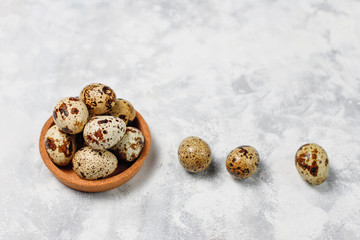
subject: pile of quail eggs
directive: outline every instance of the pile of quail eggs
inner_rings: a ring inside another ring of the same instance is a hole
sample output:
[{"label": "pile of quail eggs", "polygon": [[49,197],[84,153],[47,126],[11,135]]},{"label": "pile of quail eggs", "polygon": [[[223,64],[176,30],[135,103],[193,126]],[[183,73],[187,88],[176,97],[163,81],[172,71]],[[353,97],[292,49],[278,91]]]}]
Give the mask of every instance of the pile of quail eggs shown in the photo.
[{"label": "pile of quail eggs", "polygon": [[72,168],[79,177],[90,180],[102,179],[114,173],[118,165],[118,161],[134,162],[139,156],[144,146],[145,140],[141,131],[133,126],[136,115],[136,112],[131,103],[123,99],[117,99],[114,91],[109,87],[103,84],[95,83],[87,86],[82,90],[79,97],[68,97],[59,101],[54,108],[53,113],[53,118],[55,125],[49,128],[45,136],[45,147],[50,158],[57,166],[66,166],[72,164]]}]

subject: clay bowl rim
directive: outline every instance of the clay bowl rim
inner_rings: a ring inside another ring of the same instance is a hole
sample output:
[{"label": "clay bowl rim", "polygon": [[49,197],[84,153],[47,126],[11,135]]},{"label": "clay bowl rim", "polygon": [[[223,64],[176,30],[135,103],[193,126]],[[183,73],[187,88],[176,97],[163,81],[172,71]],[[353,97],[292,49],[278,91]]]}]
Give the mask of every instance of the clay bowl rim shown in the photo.
[{"label": "clay bowl rim", "polygon": [[67,173],[51,161],[48,155],[46,150],[44,141],[46,132],[50,127],[54,125],[53,117],[51,116],[46,122],[43,127],[40,135],[39,144],[39,148],[41,157],[43,161],[47,167],[55,176],[59,180],[64,184],[69,187],[79,191],[88,192],[100,192],[110,190],[128,182],[132,178],[136,175],[142,166],[149,153],[151,144],[151,136],[149,128],[146,122],[139,112],[136,112],[136,116],[135,120],[138,122],[138,127],[144,135],[145,141],[144,147],[140,155],[136,161],[129,167],[125,170],[113,176],[108,177],[103,179],[95,180],[86,180],[78,177],[75,173],[76,177],[72,174]]}]

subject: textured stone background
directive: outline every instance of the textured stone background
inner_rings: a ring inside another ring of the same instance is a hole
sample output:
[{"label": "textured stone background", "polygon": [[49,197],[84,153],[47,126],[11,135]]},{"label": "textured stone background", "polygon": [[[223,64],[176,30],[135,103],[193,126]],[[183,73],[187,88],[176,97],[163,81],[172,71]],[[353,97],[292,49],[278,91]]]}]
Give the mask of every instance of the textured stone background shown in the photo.
[{"label": "textured stone background", "polygon": [[[0,126],[1,130],[0,151],[0,239],[263,239],[360,239],[360,128],[359,124],[360,112],[360,1],[353,0],[333,1],[308,0],[304,1],[268,0],[178,1],[153,0],[131,1],[83,1],[5,0],[0,2]],[[61,184],[44,165],[38,152],[38,140],[41,128],[58,100],[64,97],[78,95],[83,87],[90,82],[102,82],[113,88],[118,96],[129,100],[146,119],[152,132],[153,144],[149,157],[138,175],[126,184],[114,190],[97,194],[77,192]],[[302,180],[294,167],[294,155],[299,146],[307,142],[316,142],[327,150],[330,160],[330,176],[324,184],[313,188]],[[177,160],[177,146],[187,135],[196,135],[207,141],[211,147],[214,158],[210,169],[195,176],[184,171]],[[256,175],[244,181],[234,181],[225,169],[225,157],[232,149],[243,144],[250,144],[257,148],[261,157],[261,167]]]}]

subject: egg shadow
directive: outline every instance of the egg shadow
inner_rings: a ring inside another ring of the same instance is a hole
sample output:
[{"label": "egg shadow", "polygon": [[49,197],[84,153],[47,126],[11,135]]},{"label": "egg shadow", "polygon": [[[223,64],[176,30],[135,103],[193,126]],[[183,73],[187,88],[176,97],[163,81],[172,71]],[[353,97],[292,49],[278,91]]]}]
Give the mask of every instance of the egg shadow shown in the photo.
[{"label": "egg shadow", "polygon": [[264,161],[260,159],[260,163],[256,172],[251,176],[245,179],[237,179],[233,178],[233,180],[237,182],[243,186],[248,187],[255,188],[253,187],[258,187],[264,183],[264,182],[267,183],[270,181],[271,181],[271,176],[269,170],[268,172],[269,167],[267,167],[267,163]]},{"label": "egg shadow", "polygon": [[219,161],[215,158],[213,158],[208,168],[203,171],[198,173],[194,173],[186,171],[187,175],[192,176],[190,177],[198,178],[209,179],[213,178],[217,176],[219,171]]},{"label": "egg shadow", "polygon": [[310,184],[316,191],[323,193],[327,193],[331,192],[336,188],[338,180],[338,177],[336,171],[333,171],[330,167],[329,170],[328,176],[324,183],[321,183],[323,184],[313,186]]}]

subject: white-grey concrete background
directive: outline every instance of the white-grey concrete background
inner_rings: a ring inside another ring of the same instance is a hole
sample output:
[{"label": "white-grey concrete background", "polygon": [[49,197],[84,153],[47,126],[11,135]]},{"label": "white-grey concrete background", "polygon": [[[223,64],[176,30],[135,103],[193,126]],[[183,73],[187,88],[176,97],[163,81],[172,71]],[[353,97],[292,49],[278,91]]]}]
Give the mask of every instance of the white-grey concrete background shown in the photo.
[{"label": "white-grey concrete background", "polygon": [[[299,1],[277,0],[168,1],[164,0],[118,1],[88,1],[2,0],[0,4],[0,137],[0,239],[360,239],[360,233],[360,93],[360,0],[311,0]],[[68,188],[60,183],[44,165],[38,152],[38,140],[41,128],[58,100],[64,97],[77,95],[85,85],[92,82],[105,83],[114,89],[118,96],[129,100],[148,122],[152,133],[153,145],[149,156],[139,174],[126,184],[111,191],[95,194],[83,193]],[[297,149],[306,142],[317,142],[327,150],[330,160],[330,173],[326,183],[313,187],[302,180],[294,167],[294,156]],[[208,142],[213,152],[213,162],[208,171],[195,175],[185,172],[177,161],[177,148],[182,139],[190,135],[199,136]],[[225,169],[225,158],[232,149],[244,143],[257,147],[261,157],[261,166],[257,174],[244,181],[234,181]]]}]

